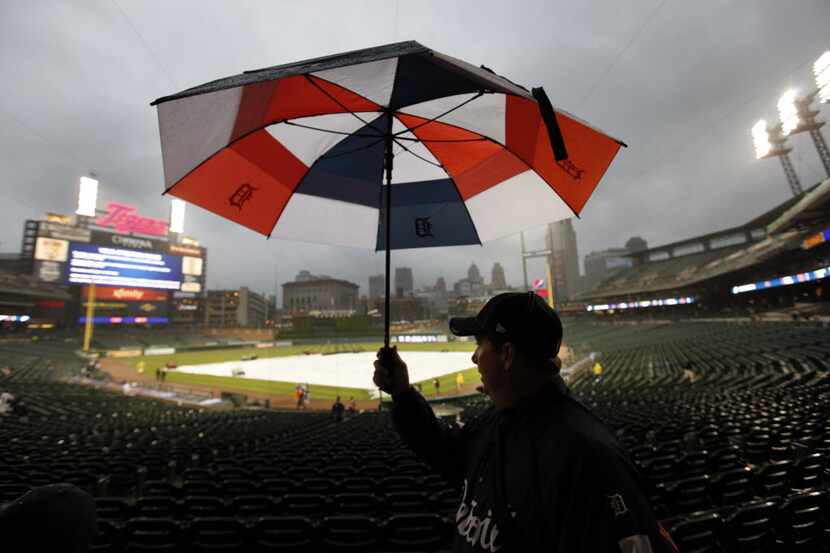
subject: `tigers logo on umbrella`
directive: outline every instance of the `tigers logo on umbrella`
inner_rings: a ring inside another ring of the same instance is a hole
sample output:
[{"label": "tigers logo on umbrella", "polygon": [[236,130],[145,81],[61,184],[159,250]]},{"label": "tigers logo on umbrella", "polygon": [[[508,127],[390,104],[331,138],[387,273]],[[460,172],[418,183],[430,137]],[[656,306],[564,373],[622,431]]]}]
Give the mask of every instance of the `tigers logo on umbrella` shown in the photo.
[{"label": "tigers logo on umbrella", "polygon": [[245,203],[250,200],[257,188],[252,187],[249,183],[244,183],[233,193],[229,199],[230,205],[236,207],[241,211]]},{"label": "tigers logo on umbrella", "polygon": [[415,218],[415,232],[418,237],[434,237],[432,230],[432,225],[428,216],[423,218]]}]

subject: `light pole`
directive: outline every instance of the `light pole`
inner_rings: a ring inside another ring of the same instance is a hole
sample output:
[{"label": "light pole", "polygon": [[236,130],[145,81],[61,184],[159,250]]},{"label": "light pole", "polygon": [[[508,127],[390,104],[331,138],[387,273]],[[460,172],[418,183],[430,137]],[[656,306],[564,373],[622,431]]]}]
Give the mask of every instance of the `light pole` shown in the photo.
[{"label": "light pole", "polygon": [[[551,307],[555,307],[554,300],[554,284],[550,262],[550,258],[552,254],[552,250],[550,249],[530,251],[525,251],[523,247],[522,255],[523,259],[523,264],[526,268],[526,260],[529,259],[542,257],[546,259],[546,271],[548,295],[547,300]],[[526,283],[526,291],[529,289]]]},{"label": "light pole", "polygon": [[781,131],[781,124],[769,130],[766,120],[760,119],[752,128],[752,134],[756,157],[758,159],[764,159],[772,157],[778,157],[780,161],[792,193],[795,197],[803,193],[800,182],[790,159],[789,154],[792,150],[786,146],[786,137]]}]

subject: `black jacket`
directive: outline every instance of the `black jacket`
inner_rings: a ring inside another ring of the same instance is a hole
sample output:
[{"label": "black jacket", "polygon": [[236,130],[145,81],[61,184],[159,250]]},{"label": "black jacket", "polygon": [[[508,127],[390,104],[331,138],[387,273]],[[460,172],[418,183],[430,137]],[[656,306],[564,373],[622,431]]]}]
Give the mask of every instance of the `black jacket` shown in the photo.
[{"label": "black jacket", "polygon": [[452,431],[438,421],[425,399],[412,389],[395,397],[392,414],[396,429],[412,449],[451,482],[462,487],[463,495],[456,517],[454,552],[526,552],[537,551],[571,553],[657,553],[677,551],[669,537],[659,526],[639,486],[636,471],[606,426],[573,397],[561,378],[557,377],[536,396],[518,407],[506,409],[491,407],[460,430]]}]

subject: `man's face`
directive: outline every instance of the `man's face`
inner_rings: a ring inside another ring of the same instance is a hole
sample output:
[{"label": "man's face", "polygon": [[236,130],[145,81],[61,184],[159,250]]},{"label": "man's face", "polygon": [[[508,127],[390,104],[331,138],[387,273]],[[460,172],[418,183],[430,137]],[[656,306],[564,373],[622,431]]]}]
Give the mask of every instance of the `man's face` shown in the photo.
[{"label": "man's face", "polygon": [[481,377],[484,393],[492,397],[494,393],[498,394],[503,390],[507,380],[503,350],[495,347],[491,340],[486,337],[476,337],[477,346],[471,360],[476,364]]}]

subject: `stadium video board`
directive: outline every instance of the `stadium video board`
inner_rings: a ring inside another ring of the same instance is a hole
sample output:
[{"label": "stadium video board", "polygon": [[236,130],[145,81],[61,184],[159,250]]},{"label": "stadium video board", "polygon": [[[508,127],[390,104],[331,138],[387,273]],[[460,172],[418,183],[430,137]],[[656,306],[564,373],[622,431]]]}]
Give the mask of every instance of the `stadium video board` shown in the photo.
[{"label": "stadium video board", "polygon": [[99,245],[71,242],[68,249],[66,273],[66,283],[71,284],[90,284],[174,290],[180,290],[183,281],[182,264],[182,257],[153,252],[147,252]]}]

